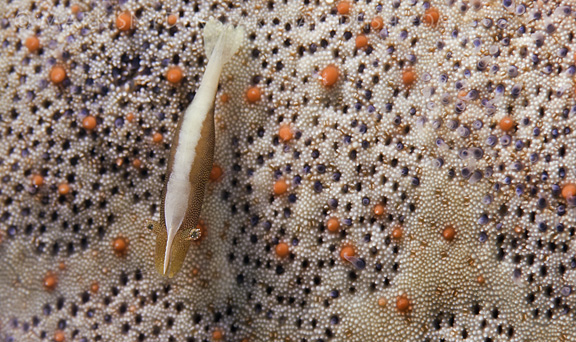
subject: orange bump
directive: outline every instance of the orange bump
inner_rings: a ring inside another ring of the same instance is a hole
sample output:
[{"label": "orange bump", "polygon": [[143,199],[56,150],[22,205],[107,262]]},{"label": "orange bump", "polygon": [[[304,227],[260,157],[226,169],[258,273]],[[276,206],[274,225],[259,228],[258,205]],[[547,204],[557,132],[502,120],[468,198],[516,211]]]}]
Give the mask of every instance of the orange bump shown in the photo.
[{"label": "orange bump", "polygon": [[341,249],[340,253],[340,257],[345,260],[348,261],[347,258],[355,256],[355,251],[353,247],[349,246],[345,246]]},{"label": "orange bump", "polygon": [[374,214],[378,216],[384,214],[385,209],[383,205],[381,204],[376,204],[373,209]]},{"label": "orange bump", "polygon": [[387,301],[384,297],[380,297],[378,300],[378,305],[381,307],[385,307],[387,305]]},{"label": "orange bump", "polygon": [[416,75],[414,71],[412,69],[408,68],[408,69],[403,70],[402,77],[402,81],[404,85],[408,87],[412,85],[416,80]]},{"label": "orange bump", "polygon": [[130,122],[132,122],[133,121],[135,117],[133,113],[128,113],[126,117],[126,119]]},{"label": "orange bump", "polygon": [[513,119],[511,117],[507,116],[506,116],[502,118],[499,123],[499,127],[504,131],[509,131],[513,128],[515,123]]},{"label": "orange bump", "polygon": [[65,340],[65,335],[63,331],[58,330],[58,331],[55,332],[54,337],[54,341],[57,342],[64,342]]},{"label": "orange bump", "polygon": [[446,226],[442,232],[442,237],[449,242],[450,242],[454,239],[456,234],[456,230],[451,226]]},{"label": "orange bump", "polygon": [[576,185],[572,183],[568,183],[563,186],[561,193],[564,198],[567,199],[570,197],[576,196]]},{"label": "orange bump", "polygon": [[280,179],[276,181],[274,185],[274,192],[276,195],[280,195],[285,193],[287,191],[288,187],[288,185],[284,179]]},{"label": "orange bump", "polygon": [[327,87],[333,86],[337,81],[339,76],[339,72],[338,68],[334,65],[331,64],[326,67],[322,70],[321,75],[322,84]]},{"label": "orange bump", "polygon": [[66,78],[67,77],[66,72],[66,70],[61,66],[56,65],[52,67],[51,71],[49,76],[51,81],[55,84],[59,84],[63,82]]},{"label": "orange bump", "polygon": [[133,167],[138,168],[140,168],[142,165],[142,163],[140,159],[134,159],[132,163]]},{"label": "orange bump", "polygon": [[178,18],[179,17],[174,14],[170,14],[167,18],[167,23],[171,26],[175,25],[177,22]]},{"label": "orange bump", "polygon": [[227,93],[223,93],[220,98],[223,103],[227,103],[229,100],[229,95]]},{"label": "orange bump", "polygon": [[171,83],[176,84],[180,82],[183,78],[183,73],[182,69],[178,66],[174,66],[169,68],[166,74],[166,79]]},{"label": "orange bump", "polygon": [[485,283],[485,279],[484,276],[480,275],[477,277],[477,281],[479,284],[483,284]]},{"label": "orange bump", "polygon": [[80,11],[80,6],[76,4],[74,4],[69,8],[71,8],[71,12],[74,14],[78,14]]},{"label": "orange bump", "polygon": [[221,329],[215,329],[212,334],[212,338],[215,340],[219,340],[223,339],[224,335]]},{"label": "orange bump", "polygon": [[112,245],[115,254],[120,255],[125,255],[127,251],[128,243],[128,241],[123,237],[119,236],[113,240]]},{"label": "orange bump", "polygon": [[326,223],[326,228],[327,226],[328,231],[333,233],[338,232],[339,228],[340,228],[340,224],[338,219],[334,217],[332,217],[328,219]]},{"label": "orange bump", "polygon": [[54,290],[57,285],[57,278],[55,274],[51,272],[48,272],[45,276],[43,280],[43,284],[44,288],[48,291],[50,291]]},{"label": "orange bump", "polygon": [[363,34],[361,34],[356,37],[356,48],[359,49],[366,47],[368,44],[368,38]]},{"label": "orange bump", "polygon": [[278,133],[280,139],[285,142],[289,141],[293,138],[293,134],[291,129],[289,125],[287,124],[285,124],[281,126]]},{"label": "orange bump", "polygon": [[406,295],[400,295],[402,296],[398,296],[396,302],[396,306],[397,310],[401,313],[405,313],[409,311],[410,309],[410,302]]},{"label": "orange bump", "polygon": [[25,45],[28,49],[30,52],[34,52],[38,50],[40,46],[40,44],[39,39],[35,36],[29,36],[25,41]]},{"label": "orange bump", "polygon": [[439,11],[436,8],[432,7],[428,9],[427,9],[424,14],[423,21],[425,24],[430,25],[434,27],[438,23],[440,14],[439,15]]},{"label": "orange bump", "polygon": [[[348,14],[350,10],[350,2],[346,1],[342,1],[338,3],[337,8],[338,13],[342,15]],[[576,57],[575,58],[576,60]]]},{"label": "orange bump", "polygon": [[391,234],[393,239],[398,240],[402,238],[403,234],[401,227],[398,226],[393,229]]},{"label": "orange bump", "polygon": [[116,24],[117,28],[121,31],[128,31],[132,29],[133,22],[132,21],[132,16],[130,12],[126,11],[119,14],[116,19]]},{"label": "orange bump", "polygon": [[95,281],[95,282],[92,283],[90,287],[90,291],[93,293],[97,293],[99,290],[99,283]]},{"label": "orange bump", "polygon": [[248,89],[246,93],[246,97],[249,103],[254,103],[260,100],[261,98],[261,91],[257,86],[253,86],[249,88]]},{"label": "orange bump", "polygon": [[515,233],[520,234],[524,233],[523,232],[523,231],[522,227],[518,226],[517,225],[514,229]]},{"label": "orange bump", "polygon": [[383,28],[383,24],[384,22],[382,17],[378,16],[377,16],[372,19],[371,24],[372,29],[377,30],[379,30]]},{"label": "orange bump", "polygon": [[211,170],[209,177],[210,181],[212,181],[214,182],[219,180],[223,173],[222,169],[218,165],[214,164]]},{"label": "orange bump", "polygon": [[96,127],[97,123],[96,119],[94,116],[88,115],[90,116],[87,116],[83,119],[82,124],[85,130],[92,130]]},{"label": "orange bump", "polygon": [[32,184],[37,187],[42,186],[44,183],[44,179],[42,175],[37,174],[32,177]]},{"label": "orange bump", "polygon": [[289,247],[286,243],[282,242],[281,242],[277,244],[275,250],[276,250],[276,254],[281,258],[283,258],[289,255]]},{"label": "orange bump", "polygon": [[163,141],[163,135],[161,133],[157,132],[155,132],[152,137],[153,142],[155,143],[159,143]]},{"label": "orange bump", "polygon": [[63,183],[58,186],[58,193],[61,195],[66,195],[68,194],[70,190],[70,186],[66,183]]}]

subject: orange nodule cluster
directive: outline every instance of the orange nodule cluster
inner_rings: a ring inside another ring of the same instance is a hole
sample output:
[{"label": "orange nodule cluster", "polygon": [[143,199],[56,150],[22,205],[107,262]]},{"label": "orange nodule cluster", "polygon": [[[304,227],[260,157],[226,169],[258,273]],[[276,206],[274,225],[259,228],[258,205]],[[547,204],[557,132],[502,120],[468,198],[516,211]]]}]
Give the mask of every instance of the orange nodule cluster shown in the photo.
[{"label": "orange nodule cluster", "polygon": [[381,30],[384,26],[383,27],[384,22],[383,18],[381,16],[377,16],[372,19],[371,24],[370,24],[372,29],[377,30]]},{"label": "orange nodule cluster", "polygon": [[361,34],[357,36],[356,39],[355,44],[356,42],[356,48],[359,49],[366,47],[368,44],[368,39],[365,34]]},{"label": "orange nodule cluster", "polygon": [[212,168],[209,176],[209,180],[215,182],[219,180],[223,173],[221,167],[215,164],[214,164]]},{"label": "orange nodule cluster", "polygon": [[88,115],[82,121],[82,125],[84,129],[88,130],[92,130],[96,128],[97,124],[96,118],[94,116]]},{"label": "orange nodule cluster", "polygon": [[246,98],[249,103],[255,103],[261,99],[261,91],[258,86],[251,86],[246,92]]},{"label": "orange nodule cluster", "polygon": [[168,70],[166,74],[166,78],[169,82],[173,84],[177,84],[181,82],[183,78],[183,73],[182,69],[178,66],[173,66],[168,69]]},{"label": "orange nodule cluster", "polygon": [[119,30],[125,32],[131,30],[133,25],[132,16],[132,14],[128,11],[124,11],[117,16],[116,21],[116,25]]},{"label": "orange nodule cluster", "polygon": [[278,257],[283,258],[289,255],[289,248],[288,244],[284,243],[285,242],[281,242],[277,244],[275,250]]},{"label": "orange nodule cluster", "polygon": [[403,235],[402,228],[398,226],[394,227],[396,228],[393,228],[391,235],[393,239],[398,240],[400,240],[401,239]]},{"label": "orange nodule cluster", "polygon": [[453,226],[449,225],[450,226],[446,226],[442,232],[442,236],[446,241],[450,242],[455,238],[456,232],[455,228]]},{"label": "orange nodule cluster", "polygon": [[348,261],[347,259],[350,257],[356,256],[355,255],[355,251],[353,247],[348,245],[347,245],[343,247],[342,248],[340,252],[340,257],[345,260]]},{"label": "orange nodule cluster", "polygon": [[378,216],[383,215],[385,211],[385,209],[383,205],[381,204],[376,204],[373,209],[374,214]]},{"label": "orange nodule cluster", "polygon": [[65,80],[67,76],[66,71],[63,67],[59,65],[56,65],[52,67],[52,68],[49,76],[51,81],[55,84],[60,84]]},{"label": "orange nodule cluster", "polygon": [[424,14],[423,21],[424,23],[428,25],[435,26],[439,21],[439,16],[440,16],[439,12],[436,8],[432,7],[426,10]]},{"label": "orange nodule cluster", "polygon": [[156,143],[161,143],[163,140],[163,135],[161,133],[157,132],[155,132],[152,137],[153,142]]},{"label": "orange nodule cluster", "polygon": [[44,183],[44,177],[42,175],[38,174],[34,175],[33,174],[32,180],[32,184],[37,187],[42,186]]},{"label": "orange nodule cluster", "polygon": [[29,36],[25,41],[25,45],[28,49],[30,52],[34,52],[38,50],[40,47],[40,42],[37,36]]},{"label": "orange nodule cluster", "polygon": [[514,120],[510,117],[508,116],[506,116],[502,118],[499,123],[499,127],[504,131],[509,131],[513,128],[515,124]]},{"label": "orange nodule cluster", "polygon": [[48,291],[51,291],[55,289],[58,281],[56,275],[52,272],[47,272],[43,280],[43,284],[44,288]]},{"label": "orange nodule cluster", "polygon": [[125,255],[127,251],[128,243],[127,239],[121,236],[119,236],[113,240],[112,245],[114,251],[116,255],[122,256],[120,255]]},{"label": "orange nodule cluster", "polygon": [[410,87],[416,80],[416,75],[414,71],[410,68],[406,68],[408,69],[404,69],[402,73],[402,81],[405,86]]},{"label": "orange nodule cluster", "polygon": [[58,331],[55,332],[54,337],[54,341],[57,342],[64,342],[65,340],[65,335],[63,331],[58,330]]},{"label": "orange nodule cluster", "polygon": [[67,183],[63,183],[58,186],[58,193],[61,195],[67,195],[70,191],[70,187]]},{"label": "orange nodule cluster", "polygon": [[279,137],[282,141],[286,142],[290,141],[293,137],[293,134],[291,128],[288,124],[283,124],[285,125],[281,125],[281,126],[278,133]]},{"label": "orange nodule cluster", "polygon": [[280,195],[285,193],[287,191],[288,187],[288,186],[287,182],[283,179],[280,179],[276,181],[274,185],[274,192],[276,195]]},{"label": "orange nodule cluster", "polygon": [[566,199],[576,196],[576,185],[572,183],[569,183],[564,185],[561,192],[562,196]]},{"label": "orange nodule cluster", "polygon": [[338,219],[334,217],[332,217],[328,219],[326,223],[326,228],[327,228],[329,232],[335,233],[338,232],[338,231],[340,227],[340,223]]},{"label": "orange nodule cluster", "polygon": [[331,87],[332,86],[337,82],[339,75],[339,71],[337,67],[332,64],[327,66],[322,70],[321,75],[321,80],[323,85],[327,87]]},{"label": "orange nodule cluster", "polygon": [[[344,15],[349,13],[350,9],[350,2],[345,0],[344,1],[340,1],[337,6],[337,10],[339,14]],[[576,57],[575,58],[576,60]]]},{"label": "orange nodule cluster", "polygon": [[215,329],[212,334],[212,338],[215,340],[219,340],[223,339],[224,335],[221,329]]},{"label": "orange nodule cluster", "polygon": [[178,17],[178,16],[174,14],[169,14],[167,18],[167,23],[171,26],[175,25],[177,23]]},{"label": "orange nodule cluster", "polygon": [[410,309],[410,302],[406,295],[400,295],[399,297],[398,295],[396,302],[396,306],[397,310],[401,313],[405,313],[409,311]]}]

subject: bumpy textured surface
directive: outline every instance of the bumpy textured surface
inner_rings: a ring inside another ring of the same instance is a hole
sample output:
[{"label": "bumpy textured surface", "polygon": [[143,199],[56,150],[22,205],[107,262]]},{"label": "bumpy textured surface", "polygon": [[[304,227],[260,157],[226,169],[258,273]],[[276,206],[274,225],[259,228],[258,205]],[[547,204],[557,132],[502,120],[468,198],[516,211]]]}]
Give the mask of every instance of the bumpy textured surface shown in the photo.
[{"label": "bumpy textured surface", "polygon": [[[570,1],[439,1],[403,0],[350,2],[348,14],[342,4],[317,1],[55,1],[1,0],[0,5],[0,206],[0,337],[1,341],[454,341],[576,341],[576,329],[574,192],[567,184],[576,181],[574,74],[576,15]],[[203,238],[191,248],[182,271],[172,280],[160,277],[153,268],[154,237],[144,222],[157,216],[171,138],[178,118],[194,96],[206,62],[202,45],[202,24],[211,17],[246,27],[243,47],[225,69],[216,103],[216,163],[224,173],[209,185],[203,213]],[[327,88],[318,78],[330,63],[340,70],[337,83]],[[167,81],[166,72],[178,65],[185,75],[180,84]],[[255,85],[262,91],[260,101],[247,102],[246,90]],[[289,124],[294,138],[285,141],[279,138],[280,127]],[[288,190],[273,192],[276,180],[286,179]],[[326,228],[330,217],[341,223],[334,233]],[[340,251],[351,246],[355,257],[341,258]],[[120,31],[127,16],[133,27]]]}]

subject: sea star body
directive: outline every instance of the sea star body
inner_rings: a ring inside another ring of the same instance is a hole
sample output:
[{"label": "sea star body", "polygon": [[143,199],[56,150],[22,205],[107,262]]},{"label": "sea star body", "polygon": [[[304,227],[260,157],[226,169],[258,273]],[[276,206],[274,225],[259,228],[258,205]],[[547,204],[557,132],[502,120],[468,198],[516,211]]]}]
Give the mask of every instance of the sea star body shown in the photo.
[{"label": "sea star body", "polygon": [[[574,9],[569,2],[441,1],[398,0],[378,2],[283,1],[205,2],[183,1],[4,1],[0,3],[0,90],[0,183],[0,339],[7,341],[307,341],[576,341],[574,281],[576,276],[574,236],[575,173],[574,102]],[[146,227],[147,220],[156,219],[171,141],[178,119],[194,96],[206,63],[202,39],[202,27],[209,17],[244,27],[246,34],[240,51],[224,69],[216,102],[216,160],[202,211],[201,236],[191,247],[182,270],[171,280],[154,272],[154,236]]]}]

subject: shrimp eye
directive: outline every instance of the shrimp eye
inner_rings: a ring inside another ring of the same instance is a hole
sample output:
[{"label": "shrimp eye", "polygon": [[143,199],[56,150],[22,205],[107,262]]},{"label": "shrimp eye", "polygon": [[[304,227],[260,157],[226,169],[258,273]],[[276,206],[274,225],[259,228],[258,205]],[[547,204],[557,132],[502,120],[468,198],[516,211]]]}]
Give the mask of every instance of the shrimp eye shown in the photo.
[{"label": "shrimp eye", "polygon": [[201,233],[200,229],[196,227],[191,230],[189,235],[187,239],[188,240],[195,241],[199,239],[201,235]]}]

